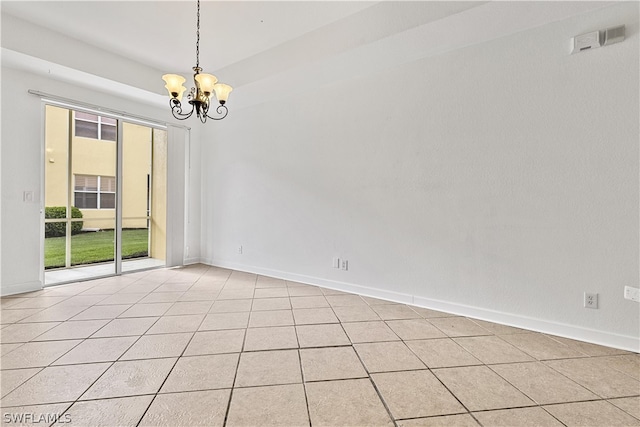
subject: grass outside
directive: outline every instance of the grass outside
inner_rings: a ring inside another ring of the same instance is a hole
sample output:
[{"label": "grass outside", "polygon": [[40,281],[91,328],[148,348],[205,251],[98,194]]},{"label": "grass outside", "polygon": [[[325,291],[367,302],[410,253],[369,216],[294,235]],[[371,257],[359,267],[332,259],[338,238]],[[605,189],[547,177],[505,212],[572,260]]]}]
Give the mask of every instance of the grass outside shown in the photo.
[{"label": "grass outside", "polygon": [[[114,230],[82,233],[71,236],[71,265],[80,265],[111,261],[114,261]],[[136,258],[148,256],[148,229],[123,229],[122,234],[122,259]],[[45,238],[45,269],[65,267],[65,237]]]}]

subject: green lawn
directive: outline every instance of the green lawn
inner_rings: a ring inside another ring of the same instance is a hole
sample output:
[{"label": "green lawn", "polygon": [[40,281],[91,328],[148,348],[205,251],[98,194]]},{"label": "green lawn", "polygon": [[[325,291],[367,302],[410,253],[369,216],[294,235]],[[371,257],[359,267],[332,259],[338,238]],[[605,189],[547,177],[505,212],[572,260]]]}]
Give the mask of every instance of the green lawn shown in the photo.
[{"label": "green lawn", "polygon": [[[110,261],[114,260],[114,230],[82,233],[71,236],[71,265],[79,265]],[[125,229],[122,233],[122,255],[123,259],[148,256],[148,229]],[[45,269],[61,267],[65,267],[65,237],[45,238]]]}]

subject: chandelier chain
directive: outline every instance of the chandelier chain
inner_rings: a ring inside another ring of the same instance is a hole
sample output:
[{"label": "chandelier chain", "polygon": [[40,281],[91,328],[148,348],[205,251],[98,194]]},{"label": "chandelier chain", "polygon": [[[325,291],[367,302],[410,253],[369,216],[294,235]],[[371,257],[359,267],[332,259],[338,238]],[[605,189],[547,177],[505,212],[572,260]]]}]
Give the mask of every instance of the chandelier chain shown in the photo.
[{"label": "chandelier chain", "polygon": [[197,37],[196,46],[196,68],[199,68],[199,51],[200,31],[200,0],[198,0],[197,3],[197,29],[196,33]]}]

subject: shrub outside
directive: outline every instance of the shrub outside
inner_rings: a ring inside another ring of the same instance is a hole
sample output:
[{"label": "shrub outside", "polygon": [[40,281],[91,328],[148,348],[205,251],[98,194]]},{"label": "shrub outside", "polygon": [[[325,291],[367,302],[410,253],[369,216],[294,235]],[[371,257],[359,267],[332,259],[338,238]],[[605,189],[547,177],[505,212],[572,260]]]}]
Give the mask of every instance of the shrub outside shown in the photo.
[{"label": "shrub outside", "polygon": [[[56,222],[54,223],[45,223],[45,238],[54,237],[60,237],[66,235],[66,222]],[[66,207],[45,207],[45,219],[66,219]],[[83,221],[71,222],[71,233],[72,235],[80,233],[83,227]],[[71,207],[71,218],[83,218],[82,212],[77,207]]]}]

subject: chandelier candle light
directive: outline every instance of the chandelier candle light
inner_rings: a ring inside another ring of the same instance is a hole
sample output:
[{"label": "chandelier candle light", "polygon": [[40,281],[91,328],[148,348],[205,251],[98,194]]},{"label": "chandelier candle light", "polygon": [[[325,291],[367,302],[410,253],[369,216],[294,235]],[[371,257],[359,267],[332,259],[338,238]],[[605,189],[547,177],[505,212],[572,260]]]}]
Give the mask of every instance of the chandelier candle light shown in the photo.
[{"label": "chandelier candle light", "polygon": [[[192,105],[191,111],[183,114],[181,101],[183,94],[186,89],[182,84],[187,80],[183,77],[175,74],[167,74],[162,77],[166,84],[165,87],[168,91],[170,96],[169,104],[174,117],[179,120],[184,120],[192,116],[194,111],[202,123],[206,122],[207,118],[214,120],[220,120],[226,117],[228,113],[226,105],[232,87],[223,83],[218,83],[218,79],[213,75],[200,72],[203,70],[199,66],[200,17],[200,0],[197,0],[197,19],[196,64],[193,68],[194,72],[194,81],[195,87],[192,87],[188,97],[188,103]],[[219,116],[215,117],[208,116],[212,96],[214,92],[219,104],[215,110]]]}]

